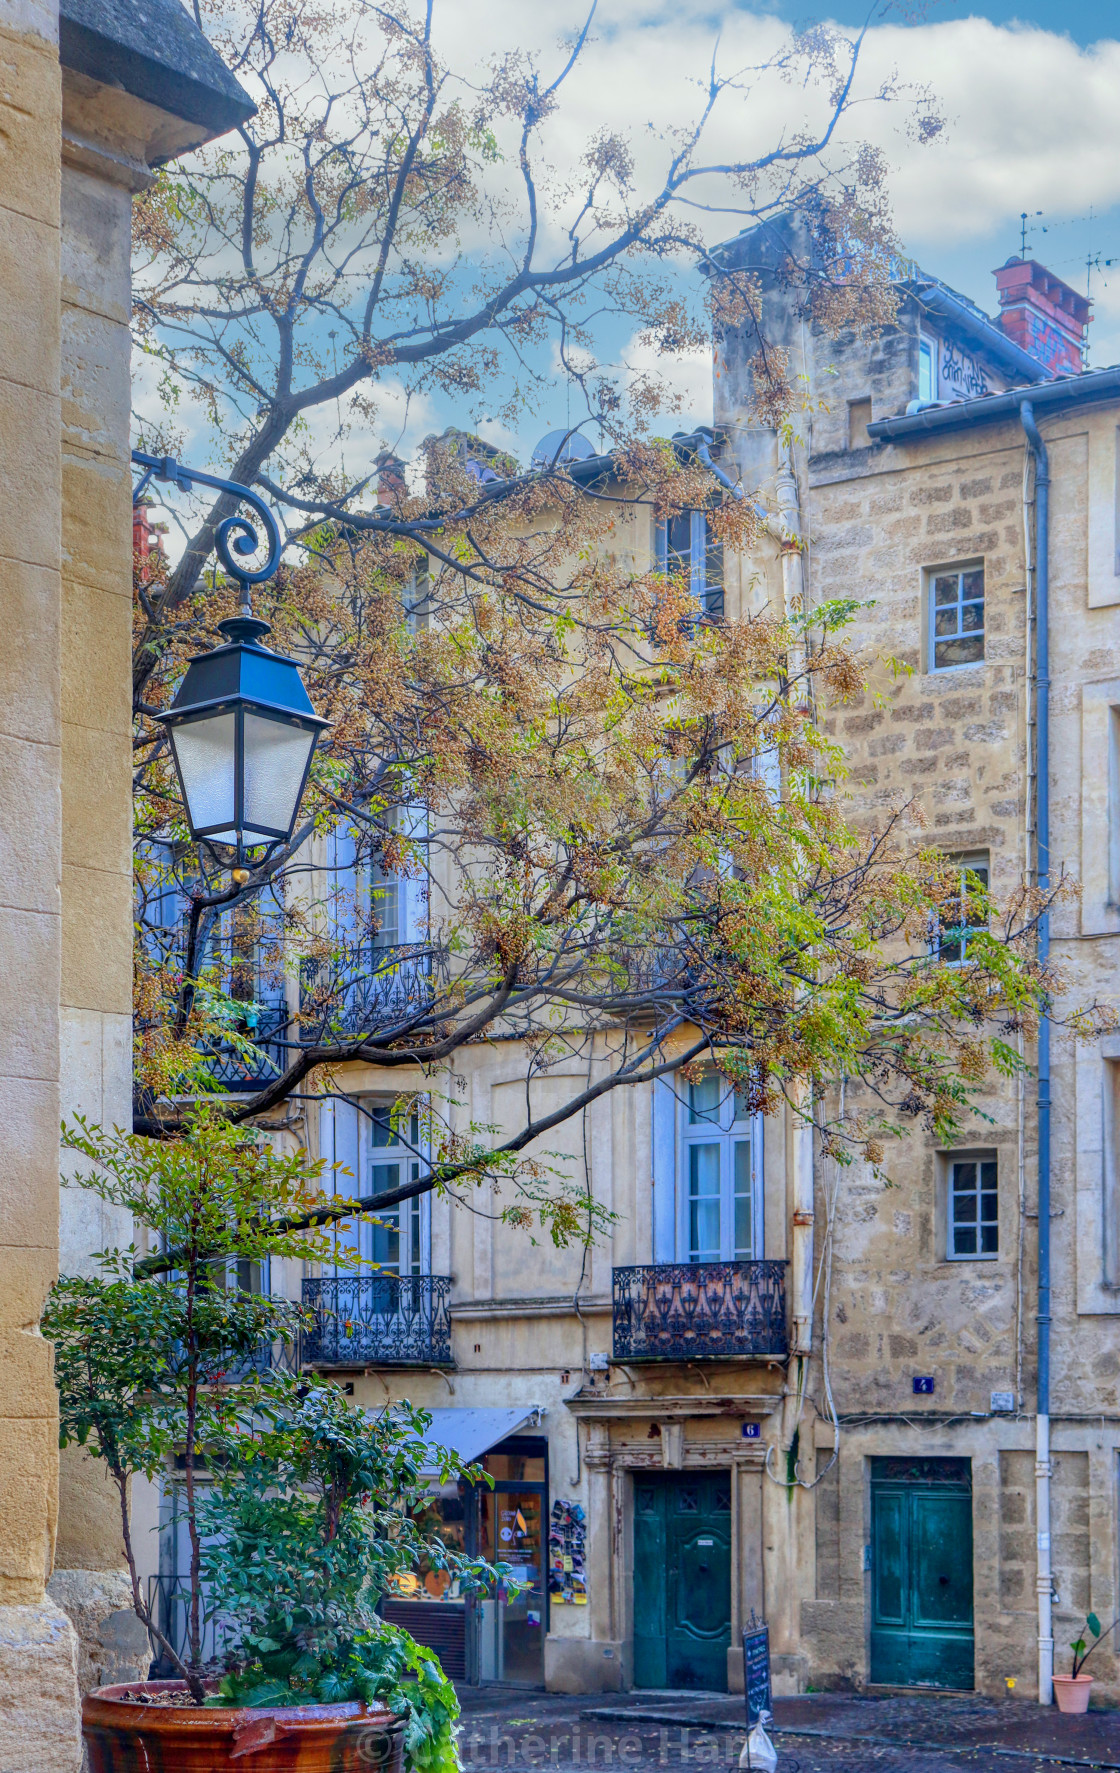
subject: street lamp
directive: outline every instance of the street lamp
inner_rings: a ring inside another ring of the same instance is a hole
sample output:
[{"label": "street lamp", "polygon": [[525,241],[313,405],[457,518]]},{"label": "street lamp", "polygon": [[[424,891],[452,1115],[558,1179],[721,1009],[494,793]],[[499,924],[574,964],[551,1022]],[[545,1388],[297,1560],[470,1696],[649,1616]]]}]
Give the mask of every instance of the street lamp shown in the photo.
[{"label": "street lamp", "polygon": [[156,717],[166,728],[193,839],[234,848],[239,866],[247,849],[265,845],[269,850],[291,839],[318,737],[328,722],[315,713],[295,660],[273,652],[260,643],[271,627],[251,613],[250,586],[270,578],[279,561],[281,545],[275,518],[261,499],[245,486],[135,450],[131,458],[146,471],[133,496],[136,503],[153,477],[190,491],[195,481],[224,491],[254,508],[269,539],[265,565],[250,569],[244,560],[261,546],[257,532],[247,518],[231,514],[218,525],[214,543],[220,562],[241,587],[240,613],[218,624],[228,642],[192,660],[168,711]]}]

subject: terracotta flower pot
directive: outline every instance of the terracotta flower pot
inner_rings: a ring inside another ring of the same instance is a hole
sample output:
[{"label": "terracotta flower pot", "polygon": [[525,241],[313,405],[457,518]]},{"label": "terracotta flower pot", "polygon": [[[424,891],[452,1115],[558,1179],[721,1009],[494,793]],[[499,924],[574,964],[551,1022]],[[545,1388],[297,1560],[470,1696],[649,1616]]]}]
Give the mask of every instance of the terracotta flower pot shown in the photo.
[{"label": "terracotta flower pot", "polygon": [[1069,1714],[1082,1714],[1087,1712],[1093,1677],[1082,1674],[1075,1676],[1053,1675],[1053,1685],[1059,1711]]},{"label": "terracotta flower pot", "polygon": [[155,1702],[161,1694],[186,1690],[183,1682],[152,1681],[106,1687],[89,1694],[83,1702],[83,1735],[88,1748],[90,1773],[215,1773],[231,1768],[234,1773],[402,1773],[403,1721],[388,1711],[368,1709],[360,1703],[252,1709],[175,1706]]}]

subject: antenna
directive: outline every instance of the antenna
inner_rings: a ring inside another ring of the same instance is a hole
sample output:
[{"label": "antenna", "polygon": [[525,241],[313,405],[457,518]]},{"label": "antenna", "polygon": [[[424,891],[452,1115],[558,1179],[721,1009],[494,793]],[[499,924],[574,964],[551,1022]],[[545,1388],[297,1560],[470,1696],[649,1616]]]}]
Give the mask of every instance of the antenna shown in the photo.
[{"label": "antenna", "polygon": [[1027,255],[1027,245],[1028,221],[1034,218],[1043,216],[1041,211],[1021,212],[1020,216],[1021,226],[1021,240],[1020,257],[1025,259]]}]

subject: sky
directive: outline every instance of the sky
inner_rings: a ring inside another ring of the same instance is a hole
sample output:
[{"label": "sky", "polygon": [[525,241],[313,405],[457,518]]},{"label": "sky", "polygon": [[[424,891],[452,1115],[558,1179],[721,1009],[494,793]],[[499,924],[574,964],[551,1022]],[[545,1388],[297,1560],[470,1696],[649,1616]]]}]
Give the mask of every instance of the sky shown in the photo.
[{"label": "sky", "polygon": [[[907,255],[993,314],[997,308],[992,270],[1021,249],[1021,212],[1027,212],[1026,250],[1095,301],[1089,360],[1092,367],[1120,362],[1120,0],[898,0],[884,11],[881,0],[866,38],[849,130],[874,142],[887,159],[896,224]],[[665,131],[693,114],[704,93],[713,56],[724,73],[758,64],[779,47],[791,26],[822,18],[848,28],[862,24],[870,0],[748,0],[599,0],[590,42],[543,137],[542,150],[562,177],[596,129],[608,123],[632,141],[639,179],[656,190],[667,150]],[[447,63],[469,80],[503,50],[516,46],[535,55],[544,71],[558,72],[590,1],[435,0],[435,39]],[[357,420],[345,452],[350,466],[369,462],[384,441],[413,457],[423,436],[451,422],[470,423],[526,461],[540,435],[577,417],[546,356],[534,364],[538,384],[522,418],[511,424],[456,410],[446,397],[422,396],[406,411],[389,378],[382,389],[378,424]],[[712,146],[729,159],[771,143],[779,132],[802,121],[811,99],[772,77],[728,98],[712,127]],[[932,145],[919,146],[908,130],[906,106],[875,104],[872,94],[894,72],[905,86],[928,87],[946,126]],[[700,354],[675,369],[682,408],[663,428],[711,420],[710,363]],[[639,367],[644,350],[630,322],[628,332],[604,329],[599,359]],[[742,221],[727,215],[700,218],[709,243],[736,233]],[[311,418],[328,456],[336,420],[333,410]],[[201,459],[213,451],[200,423],[189,447]],[[473,249],[484,255],[491,243],[480,239]],[[142,363],[138,405],[145,404]]]},{"label": "sky", "polygon": [[[865,91],[895,69],[904,82],[928,85],[946,125],[934,145],[917,146],[891,109],[857,104],[853,129],[879,144],[891,168],[890,187],[898,228],[907,254],[993,314],[997,311],[993,270],[1022,247],[1022,212],[1027,212],[1026,250],[1095,301],[1089,360],[1095,367],[1120,361],[1120,4],[1115,0],[991,0],[978,5],[965,0],[903,1],[871,25],[863,53]],[[797,0],[600,0],[583,92],[633,130],[658,97],[702,78],[718,37],[720,66],[772,46],[780,28],[824,19],[850,28],[865,21],[869,0],[838,0],[814,9]],[[705,365],[693,364],[680,372],[696,418],[703,421]],[[773,96],[761,91],[750,100],[756,128],[775,127]],[[570,28],[582,10],[576,0],[558,0],[549,14]],[[559,395],[554,412],[541,413],[550,423],[564,424]],[[737,231],[734,223],[707,229],[711,239]],[[503,0],[492,0],[485,12],[501,20]],[[473,0],[457,0],[464,23]]]}]

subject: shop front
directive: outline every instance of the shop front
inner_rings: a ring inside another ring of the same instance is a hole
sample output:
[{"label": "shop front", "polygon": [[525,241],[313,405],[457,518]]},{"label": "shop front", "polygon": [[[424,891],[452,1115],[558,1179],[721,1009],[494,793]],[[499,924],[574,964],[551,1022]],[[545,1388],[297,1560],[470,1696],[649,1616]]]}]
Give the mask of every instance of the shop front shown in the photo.
[{"label": "shop front", "polygon": [[384,1598],[381,1611],[386,1618],[405,1627],[417,1641],[435,1650],[451,1679],[539,1686],[544,1682],[544,1641],[548,1628],[548,1532],[549,1514],[547,1440],[532,1429],[540,1424],[538,1410],[449,1408],[433,1411],[427,1439],[434,1446],[451,1447],[464,1461],[480,1465],[491,1483],[440,1485],[436,1476],[418,1523],[428,1537],[441,1540],[448,1550],[508,1565],[508,1579],[483,1595],[461,1593],[458,1579],[427,1562],[398,1581],[397,1592]]}]

